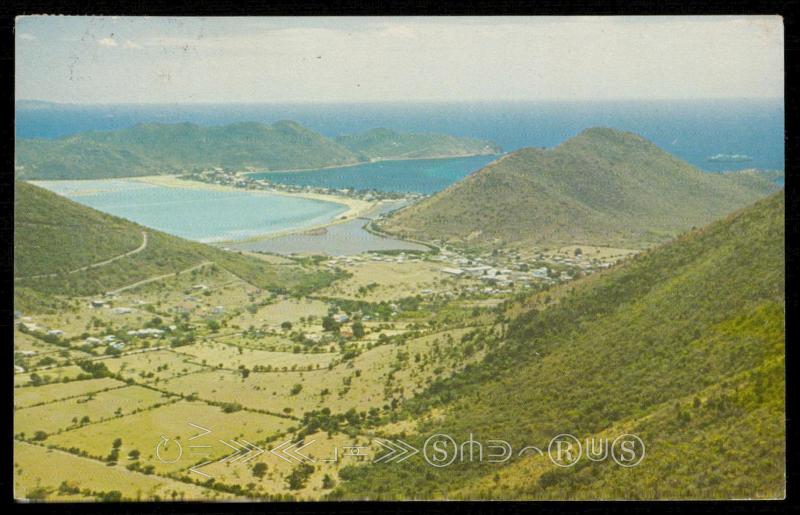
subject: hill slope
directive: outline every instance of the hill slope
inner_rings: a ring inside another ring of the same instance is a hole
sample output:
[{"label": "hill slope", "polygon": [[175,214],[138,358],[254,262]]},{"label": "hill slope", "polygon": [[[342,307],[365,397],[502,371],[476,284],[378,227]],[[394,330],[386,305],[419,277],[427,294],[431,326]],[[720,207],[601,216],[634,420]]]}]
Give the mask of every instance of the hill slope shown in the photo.
[{"label": "hill slope", "polygon": [[[334,498],[521,498],[525,499],[776,498],[785,493],[784,312],[784,199],[778,193],[701,230],[695,230],[662,247],[650,250],[616,269],[581,281],[554,307],[531,309],[511,320],[502,343],[487,338],[482,343],[493,349],[484,360],[449,379],[434,383],[424,394],[408,402],[402,416],[417,421],[431,409],[442,418],[419,425],[420,433],[402,438],[420,450],[428,436],[443,432],[461,443],[473,433],[478,440],[505,439],[514,446],[514,456],[506,463],[456,463],[437,469],[416,456],[401,463],[352,468],[342,472],[343,481]],[[584,459],[572,468],[557,468],[547,457],[534,454],[518,457],[516,451],[529,444],[545,450],[551,437],[567,432],[580,438],[635,433],[646,443],[646,457],[636,468],[622,468],[610,460],[595,463]]]},{"label": "hill slope", "polygon": [[505,156],[434,196],[399,212],[384,223],[382,228],[388,232],[423,239],[437,239],[480,245],[502,242],[548,243],[576,243],[623,246],[639,246],[661,241],[693,226],[699,226],[776,190],[778,186],[754,175],[747,178],[703,173],[635,134],[596,127],[588,130],[552,149],[526,148]]},{"label": "hill slope", "polygon": [[199,167],[252,167],[269,169],[306,168],[357,163],[358,159],[352,152],[333,141],[290,121],[281,121],[270,125],[254,123],[241,123],[224,126],[204,127],[189,123],[177,124],[141,124],[128,129],[106,132],[89,132],[54,140],[18,140],[16,144],[16,164],[23,167],[17,178],[61,179],[66,178],[103,178],[178,172]]},{"label": "hill slope", "polygon": [[94,210],[22,181],[15,181],[15,231],[14,254],[15,300],[18,309],[36,310],[39,302],[53,294],[91,295],[116,289],[153,276],[172,273],[210,261],[259,287],[300,291],[329,283],[333,278],[332,274],[304,268],[298,265],[272,265],[261,260],[174,237]]},{"label": "hill slope", "polygon": [[337,142],[291,121],[280,121],[270,125],[255,123],[239,123],[223,126],[205,127],[189,123],[175,124],[142,124],[123,130],[104,132],[88,132],[53,140],[16,140],[15,162],[18,179],[58,179],[103,178],[178,173],[199,168],[218,167],[237,169],[285,170],[347,165],[378,158],[441,157],[495,152],[500,149],[489,142],[443,135],[403,134],[385,130],[371,131],[363,135],[343,137]]},{"label": "hill slope", "polygon": [[340,136],[335,140],[357,154],[373,160],[398,159],[415,159],[435,157],[451,157],[473,155],[495,154],[501,152],[501,148],[492,142],[478,139],[458,137],[442,134],[426,134],[399,133],[389,129],[379,128],[359,134]]}]

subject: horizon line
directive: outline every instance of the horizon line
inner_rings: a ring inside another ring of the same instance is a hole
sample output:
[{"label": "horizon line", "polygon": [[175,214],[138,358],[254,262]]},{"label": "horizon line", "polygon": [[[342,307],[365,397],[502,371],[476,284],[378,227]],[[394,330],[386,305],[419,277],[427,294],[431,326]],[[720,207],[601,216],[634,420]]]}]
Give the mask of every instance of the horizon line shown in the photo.
[{"label": "horizon line", "polygon": [[28,98],[15,98],[15,104],[27,102],[67,106],[151,106],[168,105],[191,106],[214,105],[349,105],[357,104],[364,105],[411,104],[489,104],[512,103],[606,103],[629,102],[664,102],[727,101],[765,101],[785,103],[785,96],[775,97],[758,97],[696,97],[692,98],[678,97],[638,98],[580,99],[561,99],[557,98],[543,99],[481,99],[459,100],[369,100],[365,101],[351,100],[284,100],[212,101],[183,101],[123,102],[68,102]]}]

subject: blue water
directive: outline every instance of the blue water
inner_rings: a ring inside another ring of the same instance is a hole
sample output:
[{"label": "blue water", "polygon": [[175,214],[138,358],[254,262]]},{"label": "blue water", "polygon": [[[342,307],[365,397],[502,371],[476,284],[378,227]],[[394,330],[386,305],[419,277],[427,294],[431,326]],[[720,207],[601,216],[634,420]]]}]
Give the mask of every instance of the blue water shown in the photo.
[{"label": "blue water", "polygon": [[270,172],[250,174],[250,178],[263,178],[275,183],[341,189],[373,190],[394,192],[431,194],[442,190],[471,173],[478,170],[499,156],[474,156],[462,158],[388,161],[345,167],[340,167],[298,172]]},{"label": "blue water", "polygon": [[346,206],[337,203],[262,193],[164,187],[148,184],[134,180],[120,180],[80,181],[36,181],[35,184],[95,209],[171,234],[193,240],[206,242],[245,239],[253,236],[291,229],[307,227],[330,221],[347,210]]},{"label": "blue water", "polygon": [[[282,119],[291,119],[328,136],[357,132],[377,127],[385,127],[408,132],[438,132],[493,140],[507,151],[529,146],[552,147],[588,127],[605,126],[638,133],[664,149],[702,169],[716,171],[752,168],[784,170],[784,109],[782,100],[706,100],[695,101],[455,103],[415,104],[263,104],[115,105],[107,106],[49,105],[27,108],[20,104],[16,110],[16,136],[23,138],[53,138],[88,130],[109,130],[123,128],[142,122],[192,122],[204,125],[216,125],[241,121],[273,122]],[[706,160],[714,154],[743,154],[753,157],[752,161],[741,163],[714,163]]]}]

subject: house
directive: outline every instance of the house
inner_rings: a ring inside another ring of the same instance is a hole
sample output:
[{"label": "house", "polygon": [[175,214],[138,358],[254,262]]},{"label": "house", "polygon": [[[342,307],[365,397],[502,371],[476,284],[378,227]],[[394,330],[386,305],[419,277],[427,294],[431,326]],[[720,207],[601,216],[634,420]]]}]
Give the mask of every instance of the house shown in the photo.
[{"label": "house", "polygon": [[143,328],[145,329],[133,330],[127,332],[128,336],[148,337],[152,337],[159,338],[164,332],[163,330],[152,328]]},{"label": "house", "polygon": [[34,323],[30,322],[22,322],[18,324],[20,328],[27,331],[36,331],[38,330],[38,326]]},{"label": "house", "polygon": [[446,267],[441,269],[441,272],[452,275],[456,276],[460,276],[463,275],[464,271],[462,269],[458,268],[450,268]]},{"label": "house", "polygon": [[100,339],[95,337],[89,337],[85,339],[85,343],[92,346],[100,345],[102,343]]},{"label": "house", "polygon": [[107,335],[101,340],[105,343],[109,343],[112,342],[116,340],[116,336],[114,335]]},{"label": "house", "polygon": [[106,305],[106,301],[100,299],[96,299],[91,301],[91,307],[97,309],[104,307]]},{"label": "house", "polygon": [[47,331],[47,334],[52,336],[56,336],[58,337],[63,336],[64,332],[62,330],[56,329],[52,329]]},{"label": "house", "polygon": [[354,333],[353,332],[352,328],[349,326],[342,326],[339,331],[341,336],[348,337],[352,337]]},{"label": "house", "polygon": [[117,350],[123,350],[125,347],[125,343],[120,341],[121,342],[114,342],[109,346]]},{"label": "house", "polygon": [[25,369],[23,367],[16,365],[15,364],[14,369],[15,373],[24,373],[25,371]]},{"label": "house", "polygon": [[133,311],[131,308],[127,307],[116,307],[112,309],[112,313],[116,314],[117,315],[122,315],[131,313]]},{"label": "house", "polygon": [[342,323],[346,323],[349,319],[348,315],[344,314],[336,314],[332,316],[332,317],[334,321],[341,324]]},{"label": "house", "polygon": [[212,312],[214,314],[222,314],[224,311],[224,306],[220,306],[213,307]]}]

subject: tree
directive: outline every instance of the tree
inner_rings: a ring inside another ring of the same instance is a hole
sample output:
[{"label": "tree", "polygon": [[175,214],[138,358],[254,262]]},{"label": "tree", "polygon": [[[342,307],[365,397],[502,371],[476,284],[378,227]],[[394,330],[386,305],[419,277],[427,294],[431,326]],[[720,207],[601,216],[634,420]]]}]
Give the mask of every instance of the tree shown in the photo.
[{"label": "tree", "polygon": [[286,331],[291,330],[293,326],[292,327],[292,323],[288,321],[284,321],[281,325],[281,328]]},{"label": "tree", "polygon": [[330,489],[334,487],[335,486],[335,482],[331,477],[329,474],[325,474],[322,480],[322,487],[325,489]]},{"label": "tree", "polygon": [[314,467],[307,463],[302,463],[294,469],[290,475],[286,477],[288,488],[292,490],[298,490],[304,487],[308,478],[314,472]]},{"label": "tree", "polygon": [[332,316],[328,315],[322,319],[322,326],[324,331],[335,331],[339,329],[339,324],[334,320]]},{"label": "tree", "polygon": [[262,462],[258,462],[253,466],[252,471],[253,476],[259,478],[263,478],[267,471],[267,465]]},{"label": "tree", "polygon": [[365,332],[363,324],[359,321],[360,322],[354,322],[352,325],[353,336],[356,338],[362,338],[365,334]]}]

